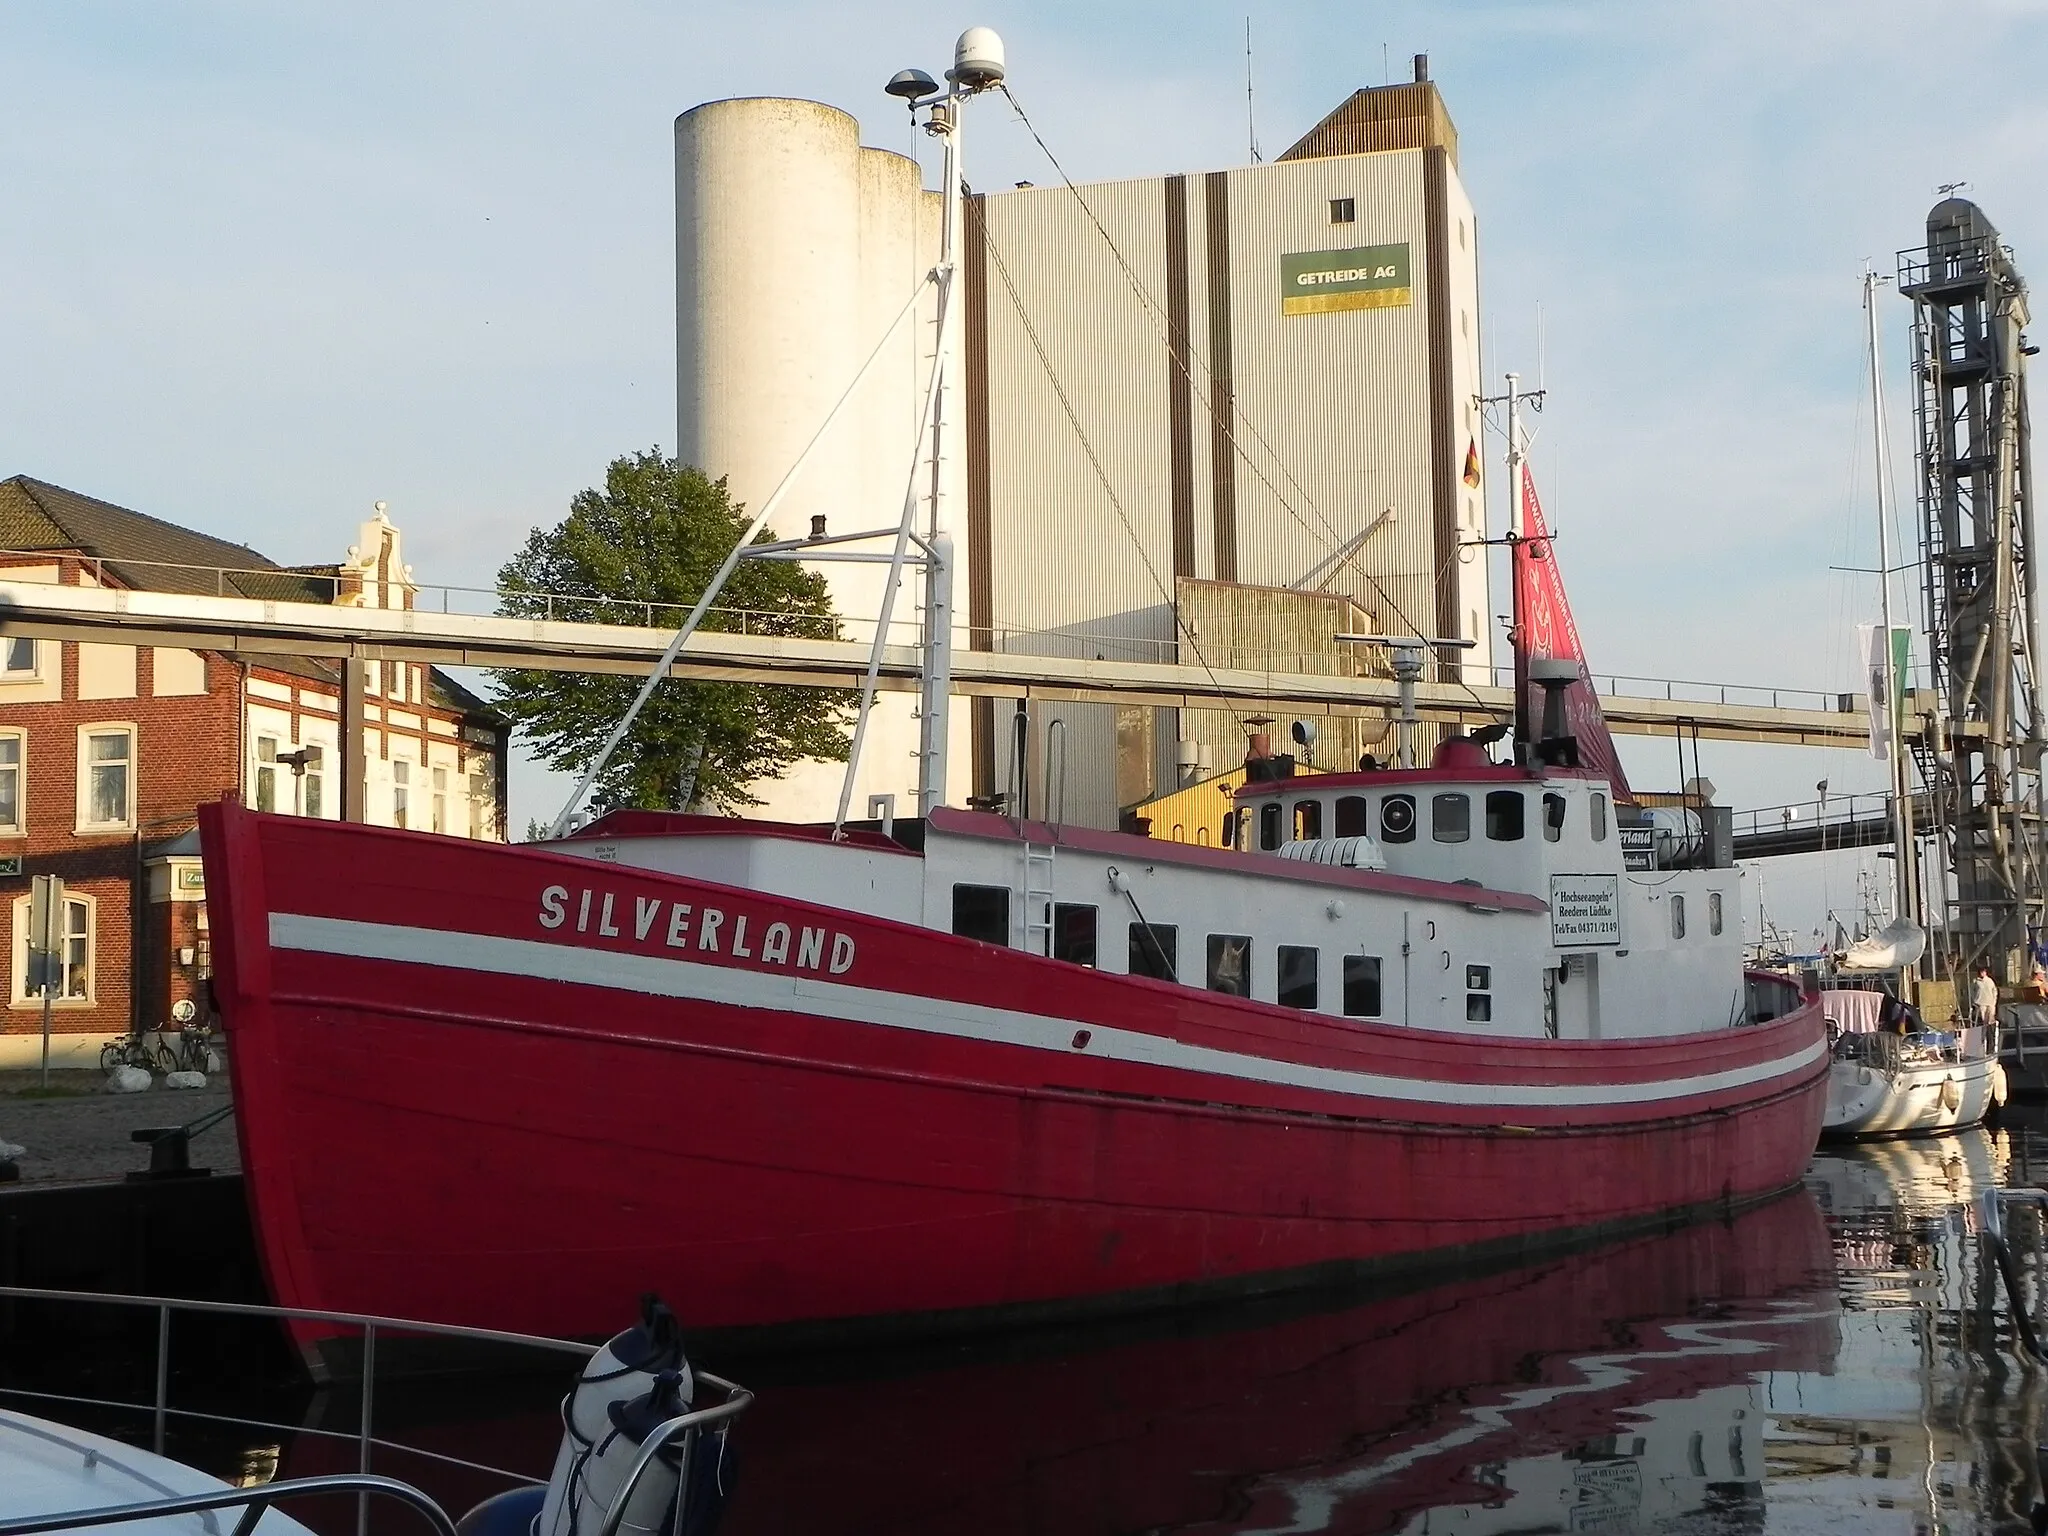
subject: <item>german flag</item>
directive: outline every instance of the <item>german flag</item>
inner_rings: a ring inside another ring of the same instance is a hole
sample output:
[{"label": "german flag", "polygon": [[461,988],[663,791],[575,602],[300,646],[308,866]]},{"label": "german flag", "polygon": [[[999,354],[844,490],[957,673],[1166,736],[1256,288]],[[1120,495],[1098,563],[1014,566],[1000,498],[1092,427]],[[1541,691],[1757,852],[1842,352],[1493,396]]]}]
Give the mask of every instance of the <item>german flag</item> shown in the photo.
[{"label": "german flag", "polygon": [[1475,438],[1469,442],[1462,475],[1464,485],[1472,489],[1479,489],[1482,477],[1482,466]]}]

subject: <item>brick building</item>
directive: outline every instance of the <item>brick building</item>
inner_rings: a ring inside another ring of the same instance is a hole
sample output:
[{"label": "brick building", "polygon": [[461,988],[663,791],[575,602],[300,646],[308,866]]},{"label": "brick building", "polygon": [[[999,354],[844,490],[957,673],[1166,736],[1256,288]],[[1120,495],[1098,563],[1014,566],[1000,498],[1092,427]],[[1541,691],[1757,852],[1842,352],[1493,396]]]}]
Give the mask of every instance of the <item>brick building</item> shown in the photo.
[{"label": "brick building", "polygon": [[[41,998],[27,993],[27,911],[31,876],[56,873],[67,883],[62,979],[53,1008],[53,1060],[96,1059],[100,1043],[138,1023],[154,1029],[181,998],[202,998],[210,961],[204,882],[196,835],[196,806],[232,793],[258,809],[335,819],[341,814],[340,667],[330,662],[153,647],[0,637],[0,912],[9,950],[8,1006],[0,1018],[0,1067],[30,1063],[40,1055]],[[283,568],[252,550],[23,476],[0,482],[0,579],[379,607],[410,607],[413,593],[398,531],[379,509],[339,563]],[[369,663],[363,741],[366,821],[458,836],[503,838],[507,726],[485,703],[434,667],[391,661]]]}]

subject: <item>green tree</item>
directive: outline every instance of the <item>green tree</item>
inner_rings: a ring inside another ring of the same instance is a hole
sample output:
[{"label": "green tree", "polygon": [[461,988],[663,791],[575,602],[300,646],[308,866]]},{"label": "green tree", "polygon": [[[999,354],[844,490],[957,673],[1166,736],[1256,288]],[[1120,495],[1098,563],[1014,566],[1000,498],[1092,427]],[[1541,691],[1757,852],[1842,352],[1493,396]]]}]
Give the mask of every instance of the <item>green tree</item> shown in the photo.
[{"label": "green tree", "polygon": [[[601,488],[577,493],[562,524],[535,531],[499,573],[500,611],[508,615],[640,624],[648,622],[644,604],[654,604],[653,624],[678,627],[745,529],[748,518],[730,500],[725,484],[651,450],[615,459]],[[799,760],[845,761],[853,701],[844,691],[771,685],[682,682],[671,678],[656,689],[592,790],[597,802],[609,807],[678,808],[686,776],[692,804],[732,810],[759,803],[748,786],[783,774]],[[550,766],[581,775],[631,702],[640,678],[506,668],[495,672],[500,705]],[[816,639],[837,636],[824,578],[792,562],[747,560],[739,564],[701,628]]]}]

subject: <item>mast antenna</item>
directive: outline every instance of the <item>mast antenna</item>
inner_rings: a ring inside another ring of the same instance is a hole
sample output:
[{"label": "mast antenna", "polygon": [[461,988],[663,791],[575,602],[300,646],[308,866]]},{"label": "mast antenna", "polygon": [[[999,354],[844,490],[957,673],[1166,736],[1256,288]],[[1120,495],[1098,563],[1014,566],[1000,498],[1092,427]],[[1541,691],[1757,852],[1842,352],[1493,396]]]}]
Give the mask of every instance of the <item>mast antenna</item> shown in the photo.
[{"label": "mast antenna", "polygon": [[1251,16],[1247,15],[1245,23],[1246,46],[1245,51],[1246,79],[1247,125],[1250,156],[1253,163],[1260,163],[1262,159],[1256,133],[1254,105],[1253,41]]}]

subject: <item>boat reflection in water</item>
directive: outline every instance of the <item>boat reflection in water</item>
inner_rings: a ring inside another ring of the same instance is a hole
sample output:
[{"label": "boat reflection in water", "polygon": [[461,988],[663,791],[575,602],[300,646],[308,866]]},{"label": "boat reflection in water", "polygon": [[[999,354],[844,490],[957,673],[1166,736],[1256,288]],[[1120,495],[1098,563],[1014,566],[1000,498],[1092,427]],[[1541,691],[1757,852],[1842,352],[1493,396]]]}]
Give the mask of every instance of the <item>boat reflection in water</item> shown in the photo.
[{"label": "boat reflection in water", "polygon": [[1736,1218],[1443,1288],[1330,1311],[1137,1340],[1048,1357],[962,1364],[892,1381],[765,1390],[748,1444],[748,1485],[728,1528],[745,1534],[806,1530],[975,1533],[1620,1530],[1696,1511],[1762,1511],[1761,1372],[1829,1370],[1837,1336],[1827,1231],[1813,1197],[1802,1192]]},{"label": "boat reflection in water", "polygon": [[[2012,1335],[2008,1300],[1980,1261],[1974,1198],[1987,1187],[2039,1183],[2047,1140],[2032,1125],[2011,1133],[1978,1128],[1941,1137],[1849,1146],[1815,1158],[1808,1183],[1827,1211],[1834,1240],[1843,1310],[1836,1368],[1830,1375],[1774,1375],[1766,1384],[1773,1425],[1771,1498],[1774,1506],[1804,1504],[1814,1516],[1868,1531],[2027,1530],[2042,1493],[2034,1448],[2043,1437],[2041,1379],[2022,1370]],[[2030,1295],[2042,1295],[2038,1222],[2022,1211],[2008,1220]]]},{"label": "boat reflection in water", "polygon": [[[1887,1533],[2026,1531],[2041,1495],[2033,1448],[2043,1436],[2041,1389],[2013,1355],[2008,1305],[1979,1272],[1971,1200],[1981,1189],[2048,1173],[2048,1136],[1976,1130],[1945,1137],[1850,1146],[1815,1160],[1806,1189],[1736,1218],[1424,1291],[1314,1309],[1300,1300],[1162,1319],[1153,1331],[1022,1336],[947,1354],[750,1363],[763,1390],[739,1444],[743,1470],[726,1535],[1123,1536],[1127,1533],[1447,1533],[1845,1531]],[[458,1455],[530,1442],[543,1470],[557,1426],[540,1410],[526,1420],[420,1426],[406,1438]],[[2033,1215],[2008,1218],[2030,1295],[2046,1296]]]}]

